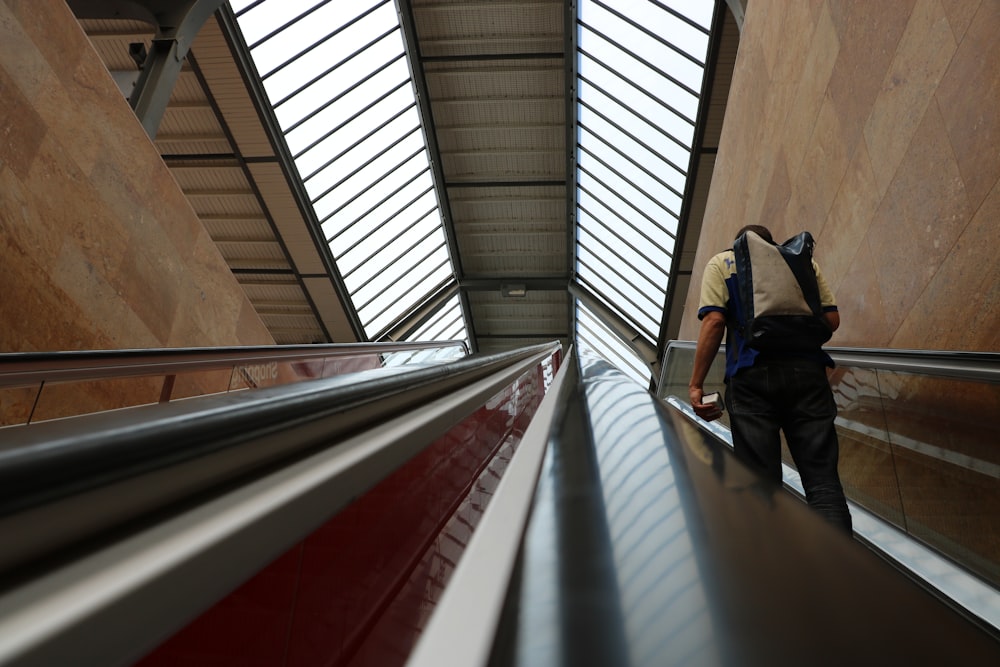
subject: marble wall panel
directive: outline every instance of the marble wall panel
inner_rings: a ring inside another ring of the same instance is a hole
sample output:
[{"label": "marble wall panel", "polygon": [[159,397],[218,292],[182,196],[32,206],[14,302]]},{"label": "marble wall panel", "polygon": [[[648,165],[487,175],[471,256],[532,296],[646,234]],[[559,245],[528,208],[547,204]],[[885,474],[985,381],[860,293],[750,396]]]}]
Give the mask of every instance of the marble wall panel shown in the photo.
[{"label": "marble wall panel", "polygon": [[983,3],[983,0],[941,0],[941,4],[945,11],[956,42],[962,41],[966,31],[971,24],[977,11]]},{"label": "marble wall panel", "polygon": [[878,276],[875,269],[877,260],[866,241],[859,250],[836,294],[841,314],[841,326],[828,344],[835,346],[884,348],[890,347],[891,337],[885,304],[877,282]]},{"label": "marble wall panel", "polygon": [[771,175],[771,180],[767,188],[761,215],[761,220],[775,220],[782,219],[791,196],[791,189],[786,157],[780,150],[777,154],[776,163]]},{"label": "marble wall panel", "polygon": [[959,45],[935,94],[968,194],[971,205],[976,208],[996,183],[1000,168],[1000,116],[997,112],[997,102],[1000,98],[1000,40],[997,36],[1000,25],[1000,2],[983,2]]},{"label": "marble wall panel", "polygon": [[[0,130],[6,137],[0,144],[0,224],[4,233],[3,310],[17,326],[5,326],[0,342],[2,351],[112,347],[191,346],[273,342],[261,321],[254,319],[241,290],[66,5],[54,0],[39,2],[6,2],[0,8]],[[194,326],[178,326],[176,320],[194,318]]]},{"label": "marble wall panel", "polygon": [[[828,90],[837,111],[848,147],[848,152],[852,153],[876,99],[916,1],[914,0],[900,0],[891,2],[862,3],[827,1],[827,5],[840,42],[840,47]],[[763,0],[770,3],[776,0]]]},{"label": "marble wall panel", "polygon": [[[0,1],[0,236],[3,255],[0,264],[0,352],[274,344],[268,332],[78,24],[65,2],[59,0],[19,1]],[[105,388],[90,396],[73,397],[66,386],[54,394],[64,405],[40,406],[44,414],[73,413],[75,403],[93,403],[95,396],[106,398],[109,407],[131,403]]]},{"label": "marble wall panel", "polygon": [[896,333],[893,343],[898,347],[919,349],[927,346],[927,340],[947,341],[950,347],[961,350],[1000,351],[1000,327],[997,322],[1000,311],[1000,292],[997,288],[997,254],[998,222],[1000,218],[1000,180],[991,192],[945,258],[940,268],[909,311]]},{"label": "marble wall panel", "polygon": [[840,44],[829,10],[823,2],[807,43],[809,48],[803,47],[803,73],[797,83],[795,99],[786,112],[778,137],[788,158],[787,163],[790,170],[796,174],[809,145],[809,140],[821,107],[828,102],[827,90],[839,52]]},{"label": "marble wall panel", "polygon": [[[975,0],[901,0],[888,3],[824,1],[788,12],[780,0],[759,0],[749,5],[706,211],[679,337],[697,338],[697,306],[704,264],[711,255],[730,244],[734,232],[743,224],[765,224],[781,239],[803,228],[817,235],[817,258],[837,296],[844,324],[830,344],[847,346],[1000,351],[996,310],[1000,256],[991,252],[1000,224],[993,198],[1000,174],[1000,115],[995,111],[1000,88],[1000,4]],[[776,205],[787,189],[788,203],[782,214]]]},{"label": "marble wall panel", "polygon": [[822,231],[822,241],[816,248],[817,257],[822,261],[822,267],[826,280],[835,293],[840,292],[840,285],[848,277],[850,269],[862,245],[866,243],[865,237],[879,201],[867,147],[862,143],[854,153],[839,188]]},{"label": "marble wall panel", "polygon": [[8,73],[0,70],[0,96],[4,101],[4,109],[0,119],[0,161],[7,166],[20,178],[24,178],[33,163],[46,132],[46,125],[41,116],[34,110],[30,101],[22,92]]},{"label": "marble wall panel", "polygon": [[833,202],[850,162],[850,154],[847,150],[839,120],[832,102],[828,98],[821,108],[811,135],[807,140],[808,146],[800,167],[794,177],[794,186],[791,193],[791,201],[785,216],[776,220],[762,223],[771,229],[777,241],[783,241],[803,229],[810,231],[816,239],[820,238]]},{"label": "marble wall panel", "polygon": [[[912,142],[891,186],[885,195],[868,232],[869,243],[876,263],[877,281],[892,337],[954,247],[971,216],[965,189],[937,105],[929,106],[917,133],[921,140]],[[919,347],[925,349],[950,349],[954,344],[941,340],[925,340]],[[941,308],[952,308],[955,304],[950,301],[939,304]]]},{"label": "marble wall panel", "polygon": [[864,127],[864,135],[870,154],[879,157],[873,165],[880,192],[886,191],[907,151],[929,105],[934,99],[934,93],[957,47],[942,7],[935,1],[923,1],[916,4],[871,109]]}]

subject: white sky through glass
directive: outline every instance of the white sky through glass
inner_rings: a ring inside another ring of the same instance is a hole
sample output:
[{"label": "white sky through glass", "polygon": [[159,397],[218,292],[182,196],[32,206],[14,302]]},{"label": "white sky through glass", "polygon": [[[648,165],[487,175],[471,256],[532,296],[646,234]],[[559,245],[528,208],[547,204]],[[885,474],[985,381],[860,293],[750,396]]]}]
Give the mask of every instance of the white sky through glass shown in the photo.
[{"label": "white sky through glass", "polygon": [[[326,1],[316,0],[269,0],[260,3],[233,0],[232,5],[290,152],[367,336],[373,341],[455,279],[450,259],[396,9],[393,0]],[[426,340],[469,340],[460,302],[455,297],[433,319],[444,323],[436,328],[425,325],[406,338]]]},{"label": "white sky through glass", "polygon": [[[265,0],[230,0],[321,227],[368,336],[374,339],[439,290],[455,283],[394,0]],[[577,184],[576,277],[581,285],[655,344],[660,327],[698,109],[714,3],[706,0],[580,0],[577,28]],[[578,303],[576,339],[581,348],[594,351],[646,383],[649,371],[632,350]],[[460,299],[456,296],[409,338],[423,340],[468,339]]]},{"label": "white sky through glass", "polygon": [[[669,272],[672,264],[695,127],[714,2],[642,0],[580,0],[578,28],[578,108],[576,273],[579,283],[641,333],[650,345],[656,345],[662,320]],[[650,382],[650,370],[633,349],[614,334],[578,301],[576,340],[581,349],[597,353],[645,385]],[[673,14],[671,10],[695,22],[694,26]]]}]

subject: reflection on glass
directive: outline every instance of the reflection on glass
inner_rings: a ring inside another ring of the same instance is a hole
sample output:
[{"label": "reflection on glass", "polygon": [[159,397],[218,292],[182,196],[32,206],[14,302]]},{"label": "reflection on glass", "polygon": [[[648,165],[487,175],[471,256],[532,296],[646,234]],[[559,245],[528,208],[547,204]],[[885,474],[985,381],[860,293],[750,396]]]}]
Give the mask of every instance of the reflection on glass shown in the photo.
[{"label": "reflection on glass", "polygon": [[636,353],[612,332],[582,304],[577,300],[577,339],[579,354],[592,353],[606,360],[627,375],[642,385],[648,385],[650,381],[650,371]]},{"label": "reflection on glass", "polygon": [[[892,372],[848,369],[834,379],[834,388],[841,402],[846,394],[854,403],[841,412],[837,430],[845,438],[864,437],[867,447],[849,449],[843,457],[843,465],[850,466],[849,491],[864,497],[880,490],[884,496],[896,495],[904,531],[956,560],[993,583],[1000,586],[1000,453],[995,445],[1000,441],[1000,425],[986,415],[1000,414],[1000,389],[997,385]],[[884,423],[882,430],[868,425],[881,419]],[[882,462],[882,467],[872,467],[871,458]]]},{"label": "reflection on glass", "polygon": [[432,347],[417,349],[400,349],[403,345],[315,347],[300,355],[286,351],[279,357],[260,357],[258,361],[234,364],[230,361],[205,359],[196,367],[171,368],[169,358],[147,375],[132,375],[133,367],[122,364],[120,377],[106,376],[115,366],[97,366],[93,377],[81,376],[78,369],[66,371],[64,375],[50,369],[48,380],[24,386],[13,386],[0,389],[0,427],[21,425],[55,419],[231,392],[258,389],[350,374],[389,366],[424,365],[443,363],[464,357],[467,353],[467,343],[457,336],[464,335],[464,323],[460,314],[449,316],[444,308],[444,328],[440,327],[441,319],[432,319],[442,336],[455,335],[456,344],[441,342]]},{"label": "reflection on glass", "polygon": [[465,348],[461,346],[451,346],[447,347],[402,351],[393,351],[382,355],[382,365],[387,367],[414,366],[448,362],[464,357],[466,353]]},{"label": "reflection on glass", "polygon": [[[903,512],[892,462],[883,401],[878,385],[878,374],[875,370],[860,368],[837,368],[830,377],[838,409],[837,426],[841,452],[840,470],[851,499],[899,528],[904,529]],[[786,452],[786,463],[792,463]]]},{"label": "reflection on glass", "polygon": [[404,340],[416,342],[423,341],[443,341],[447,340],[462,341],[468,346],[468,335],[466,330],[459,297],[456,295],[447,300],[443,307],[409,335],[405,336]]},{"label": "reflection on glass", "polygon": [[[837,429],[841,448],[840,473],[848,498],[996,586],[1000,586],[1000,448],[1000,424],[992,417],[1000,413],[1000,386],[984,383],[841,365],[829,374],[838,407]],[[674,395],[687,403],[687,382],[692,369],[694,349],[671,346],[658,396]],[[719,390],[724,359],[720,352],[705,391]]]}]

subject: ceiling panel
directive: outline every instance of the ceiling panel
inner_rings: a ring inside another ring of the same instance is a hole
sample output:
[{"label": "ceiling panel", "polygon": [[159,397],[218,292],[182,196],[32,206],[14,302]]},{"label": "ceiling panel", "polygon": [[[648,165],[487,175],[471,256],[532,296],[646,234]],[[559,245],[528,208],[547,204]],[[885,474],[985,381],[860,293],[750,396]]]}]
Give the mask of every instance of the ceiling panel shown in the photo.
[{"label": "ceiling panel", "polygon": [[[451,227],[460,259],[461,279],[528,278],[553,277],[565,284],[569,282],[566,164],[566,66],[563,28],[565,9],[564,2],[434,2],[414,0],[412,7],[420,56],[417,62],[425,77],[434,132],[437,141]],[[525,297],[503,298],[498,291],[465,290],[478,349],[494,351],[567,336],[570,326],[567,293],[529,291]]]}]

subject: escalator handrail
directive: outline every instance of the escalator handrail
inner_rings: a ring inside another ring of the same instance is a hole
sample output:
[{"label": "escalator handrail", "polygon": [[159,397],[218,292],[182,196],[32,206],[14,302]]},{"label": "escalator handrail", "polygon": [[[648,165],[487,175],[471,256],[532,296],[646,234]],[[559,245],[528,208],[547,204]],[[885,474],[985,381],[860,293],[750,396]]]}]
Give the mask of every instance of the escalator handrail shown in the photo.
[{"label": "escalator handrail", "polygon": [[460,347],[465,354],[468,350],[464,341],[442,341],[444,342],[364,343],[186,348],[0,353],[0,387],[28,386],[40,383],[171,374],[229,368],[237,364],[257,364],[265,362],[284,362],[452,347]]},{"label": "escalator handrail", "polygon": [[515,456],[498,484],[470,541],[407,663],[407,667],[425,667],[444,665],[485,665],[487,661],[510,578],[515,567],[522,535],[529,516],[537,482],[550,437],[568,399],[567,395],[576,379],[574,350],[570,348],[522,439]]},{"label": "escalator handrail", "polygon": [[[1000,353],[985,352],[838,347],[823,347],[838,365],[868,368],[898,372],[1000,384]],[[675,340],[668,343],[664,358],[671,348],[694,350],[697,342]]]},{"label": "escalator handrail", "polygon": [[524,374],[537,372],[537,365],[560,347],[556,344],[533,347],[531,353],[493,355],[509,361],[449,392],[406,409],[397,405],[381,420],[360,432],[353,432],[331,445],[271,469],[240,484],[225,486],[209,497],[165,515],[157,515],[134,530],[102,543],[64,562],[0,590],[0,665],[131,664],[292,546],[429,445]]},{"label": "escalator handrail", "polygon": [[[923,544],[887,521],[848,498],[847,502],[852,518],[855,538],[864,543],[909,576],[987,627],[995,636],[1000,637],[1000,603],[996,589],[955,562]],[[701,430],[710,434],[728,447],[733,448],[731,431],[717,421],[705,422],[698,417],[686,401],[675,396],[668,396],[666,402],[682,413]],[[782,462],[783,484],[804,501],[805,491],[800,475],[792,465]]]},{"label": "escalator handrail", "polygon": [[[14,566],[49,550],[252,473],[305,455],[364,429],[386,421],[407,410],[507,369],[509,373],[520,373],[561,349],[558,341],[504,353],[467,357],[445,364],[413,369],[377,369],[368,372],[241,393],[196,398],[181,402],[148,406],[50,421],[7,431],[0,452],[0,534],[19,534],[19,539],[0,552],[0,569]],[[505,384],[502,376],[497,381],[497,392]]]},{"label": "escalator handrail", "polygon": [[[995,637],[900,576],[892,577],[882,560],[823,521],[821,517],[736,460],[732,452],[686,420],[685,416],[603,361],[585,363],[562,400],[547,436],[547,446],[525,527],[515,526],[521,547],[506,567],[476,560],[493,555],[506,539],[494,531],[510,528],[508,520],[492,520],[503,501],[500,492],[490,502],[407,667],[530,664],[564,665],[804,664],[817,658],[816,646],[830,664],[941,661],[961,655],[967,665],[996,660],[1000,653]],[[504,578],[505,595],[484,596],[484,579]],[[486,634],[473,647],[472,633]]]}]

